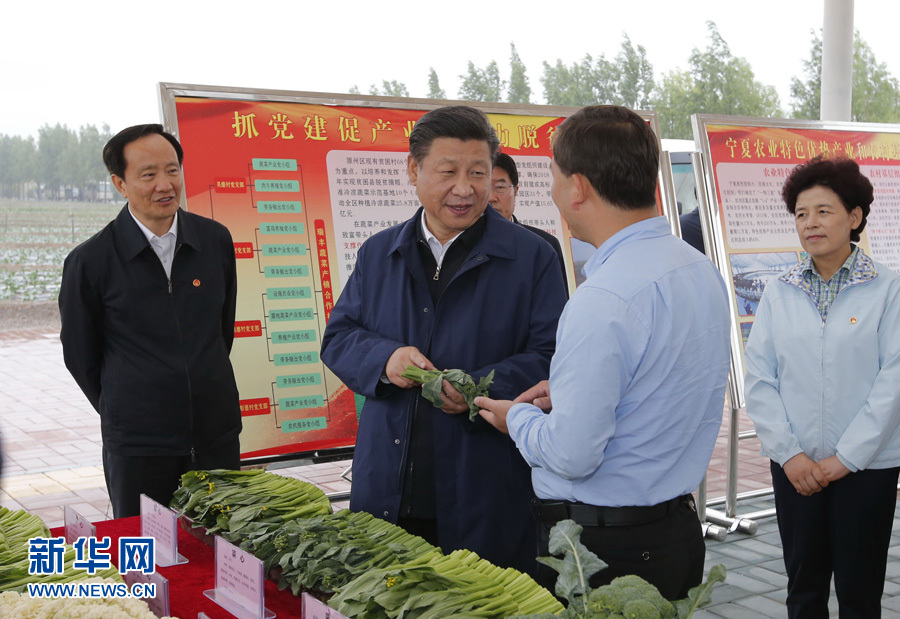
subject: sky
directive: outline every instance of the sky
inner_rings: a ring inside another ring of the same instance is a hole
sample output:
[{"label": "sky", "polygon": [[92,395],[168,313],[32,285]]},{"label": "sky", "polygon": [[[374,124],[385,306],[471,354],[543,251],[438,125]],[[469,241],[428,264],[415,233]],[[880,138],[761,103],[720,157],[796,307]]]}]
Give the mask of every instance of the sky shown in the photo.
[{"label": "sky", "polygon": [[[113,132],[134,124],[160,121],[157,83],[225,86],[269,90],[345,93],[355,84],[364,93],[384,79],[405,83],[412,97],[427,96],[429,68],[434,68],[449,98],[455,98],[469,61],[481,68],[496,59],[503,77],[508,79],[511,42],[527,67],[534,103],[544,103],[540,80],[544,60],[554,65],[558,58],[569,65],[589,54],[614,59],[626,33],[634,45],[644,45],[657,79],[666,72],[687,68],[692,48],[704,49],[708,43],[706,21],[714,21],[733,54],[749,61],[757,80],[777,88],[783,109],[788,109],[790,77],[802,77],[803,61],[809,58],[812,32],[822,29],[825,0],[682,0],[645,0],[633,3],[616,0],[486,2],[466,0],[435,2],[348,0],[326,4],[297,0],[268,0],[264,2],[189,0],[173,3],[88,0],[63,4],[13,0],[4,9],[4,30],[0,43],[4,95],[0,97],[0,134],[36,136],[41,125],[63,123],[70,128],[107,123]],[[900,47],[897,43],[900,1],[855,0],[854,26],[891,73],[900,79]]]}]

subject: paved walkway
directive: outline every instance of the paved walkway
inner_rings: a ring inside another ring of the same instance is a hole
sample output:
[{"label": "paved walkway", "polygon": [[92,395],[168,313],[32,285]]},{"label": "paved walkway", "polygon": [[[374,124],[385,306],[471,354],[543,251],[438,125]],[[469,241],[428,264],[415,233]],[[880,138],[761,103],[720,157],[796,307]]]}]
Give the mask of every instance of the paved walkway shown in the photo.
[{"label": "paved walkway", "polygon": [[[63,366],[58,333],[36,331],[0,332],[0,432],[5,463],[0,481],[0,505],[15,509],[25,509],[42,517],[49,527],[63,524],[63,505],[70,505],[89,520],[98,521],[112,518],[101,465],[99,419]],[[698,619],[721,617],[737,619],[786,616],[784,601],[786,581],[775,519],[759,519],[757,534],[732,533],[722,542],[707,540],[707,568],[721,562],[729,569],[726,583],[715,588],[712,605],[694,615]],[[327,493],[346,493],[350,484],[340,476],[350,462],[336,462],[271,468],[279,473],[315,483]],[[759,455],[757,440],[742,440],[739,449],[740,492],[764,489],[771,485],[767,461]],[[883,617],[900,619],[900,509],[895,520],[883,601]],[[708,497],[712,500],[724,494],[727,471],[727,442],[724,425],[708,473]],[[739,502],[738,515],[772,508],[771,496]],[[739,424],[742,431],[752,427],[744,415]],[[832,617],[837,617],[836,601],[832,595]]]}]

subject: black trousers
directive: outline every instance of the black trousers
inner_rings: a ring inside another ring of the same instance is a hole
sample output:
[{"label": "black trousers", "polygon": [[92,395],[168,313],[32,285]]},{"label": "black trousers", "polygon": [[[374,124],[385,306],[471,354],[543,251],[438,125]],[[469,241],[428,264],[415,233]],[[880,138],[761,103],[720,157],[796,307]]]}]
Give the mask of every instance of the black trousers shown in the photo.
[{"label": "black trousers", "polygon": [[[609,566],[592,576],[589,583],[592,588],[607,584],[616,577],[633,574],[641,577],[655,586],[666,599],[674,600],[686,597],[689,589],[700,584],[702,580],[705,558],[705,543],[693,498],[689,496],[679,502],[662,518],[643,524],[627,526],[588,526],[583,524],[582,543]],[[550,567],[539,564],[537,582],[551,591],[555,590],[557,573]],[[549,556],[549,533],[554,523],[539,522],[539,543],[538,556]]]},{"label": "black trousers", "polygon": [[823,490],[809,497],[799,495],[780,466],[772,461],[771,466],[778,524],[781,537],[788,580],[787,606],[790,619],[829,617],[828,604],[832,574],[839,605],[840,619],[873,619],[881,616],[881,603],[896,500],[899,468],[862,470],[831,483]]},{"label": "black trousers", "polygon": [[102,453],[105,479],[115,519],[140,515],[140,495],[144,494],[162,504],[168,505],[180,483],[180,476],[190,470],[229,469],[235,470],[240,468],[240,451],[239,438],[235,439],[206,451],[196,452],[193,460],[190,455],[180,456],[130,456],[113,453],[104,447]]}]

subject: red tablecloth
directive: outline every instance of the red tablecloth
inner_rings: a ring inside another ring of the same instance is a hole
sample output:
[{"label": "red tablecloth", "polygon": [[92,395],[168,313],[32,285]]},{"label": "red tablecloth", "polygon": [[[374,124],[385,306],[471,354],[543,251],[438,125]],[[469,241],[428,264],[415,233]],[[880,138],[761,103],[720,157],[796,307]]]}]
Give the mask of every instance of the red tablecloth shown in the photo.
[{"label": "red tablecloth", "polygon": [[[212,619],[233,619],[233,615],[220,607],[202,593],[206,590],[213,589],[215,585],[214,549],[207,545],[179,526],[178,531],[178,552],[190,561],[185,564],[158,568],[158,572],[169,580],[170,610],[172,615],[181,619],[195,619],[200,611],[204,612]],[[279,591],[275,581],[267,580],[265,584],[265,607],[276,614],[276,619],[301,619],[301,601],[288,590]],[[140,536],[140,516],[123,519],[95,522],[98,538],[111,537],[112,564],[118,565],[118,538],[122,536]],[[58,527],[50,531],[55,536],[64,536],[64,528]]]}]

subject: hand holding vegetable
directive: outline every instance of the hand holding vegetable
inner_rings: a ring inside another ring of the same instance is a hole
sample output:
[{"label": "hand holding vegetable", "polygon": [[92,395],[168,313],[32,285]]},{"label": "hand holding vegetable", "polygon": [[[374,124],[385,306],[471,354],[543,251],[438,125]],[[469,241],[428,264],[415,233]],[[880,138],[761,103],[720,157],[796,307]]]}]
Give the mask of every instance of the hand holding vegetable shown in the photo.
[{"label": "hand holding vegetable", "polygon": [[420,382],[405,376],[405,372],[409,366],[426,371],[434,369],[434,366],[429,359],[414,346],[407,346],[396,349],[390,357],[385,367],[385,375],[391,383],[401,388],[406,389],[418,386]]},{"label": "hand holding vegetable", "polygon": [[464,412],[470,412],[469,404],[466,400],[464,395],[454,387],[454,385],[447,380],[445,378],[442,382],[442,389],[441,393],[444,404],[441,406],[441,410],[448,414],[460,414]]},{"label": "hand holding vegetable", "polygon": [[[450,413],[457,412],[462,412],[466,409],[457,410],[464,405],[458,401],[453,402],[458,394],[462,396],[469,411],[469,417],[470,421],[474,420],[479,410],[474,401],[477,396],[486,396],[493,379],[493,370],[476,384],[473,378],[461,370],[457,369],[441,371],[435,369],[425,370],[410,364],[401,376],[421,384],[423,396],[436,406]],[[452,401],[448,405],[442,395]]]}]

